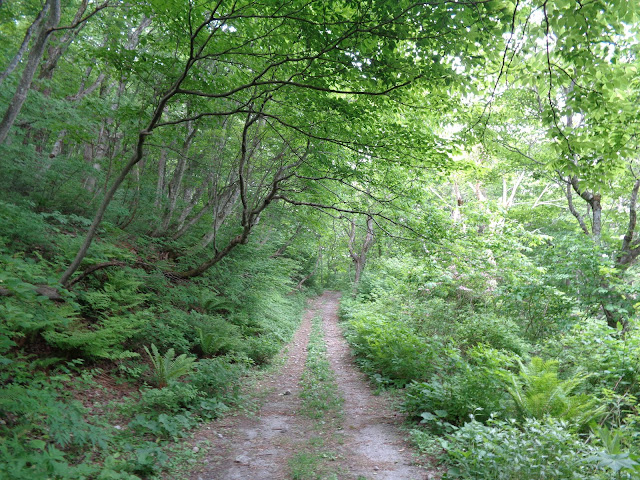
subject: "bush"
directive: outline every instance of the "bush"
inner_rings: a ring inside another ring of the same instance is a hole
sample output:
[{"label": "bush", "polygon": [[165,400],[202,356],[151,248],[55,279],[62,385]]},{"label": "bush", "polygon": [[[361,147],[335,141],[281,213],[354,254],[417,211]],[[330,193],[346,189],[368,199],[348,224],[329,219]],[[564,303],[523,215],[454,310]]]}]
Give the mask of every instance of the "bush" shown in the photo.
[{"label": "bush", "polygon": [[548,415],[568,422],[579,427],[583,427],[603,413],[603,407],[596,407],[597,400],[589,395],[574,393],[583,384],[586,378],[584,375],[577,375],[566,380],[559,380],[558,375],[558,362],[553,360],[545,361],[535,356],[527,366],[520,363],[521,370],[518,376],[509,375],[510,385],[506,388],[514,400],[521,416],[541,419]]},{"label": "bush", "polygon": [[599,477],[593,457],[597,450],[584,443],[575,435],[569,431],[565,423],[549,419],[542,420],[527,419],[521,427],[512,422],[493,420],[487,426],[475,421],[469,422],[449,436],[445,444],[449,468],[447,478],[453,479],[492,480],[592,480],[596,478],[611,478],[606,476]]},{"label": "bush", "polygon": [[347,338],[364,368],[370,373],[377,373],[397,386],[401,387],[415,380],[427,380],[437,369],[445,355],[445,349],[438,340],[434,339],[428,341],[418,335],[409,327],[401,323],[387,321],[381,318],[371,318],[354,320],[349,323]]},{"label": "bush", "polygon": [[189,413],[182,413],[175,415],[171,415],[164,413],[158,415],[150,414],[139,414],[128,424],[128,428],[140,434],[149,434],[157,437],[166,439],[171,438],[176,440],[187,436],[187,431],[196,425],[196,421]]},{"label": "bush", "polygon": [[468,317],[460,323],[456,325],[454,337],[462,349],[481,344],[485,344],[495,349],[509,351],[521,356],[527,351],[526,344],[515,332],[519,330],[516,324],[510,320],[491,314],[476,314]]},{"label": "bush", "polygon": [[508,409],[508,397],[505,390],[505,375],[508,367],[515,365],[514,357],[491,348],[479,346],[468,351],[469,358],[468,362],[459,356],[455,357],[455,370],[444,374],[433,376],[429,382],[416,382],[408,386],[404,406],[405,411],[412,417],[422,418],[422,423],[430,427],[438,429],[442,421],[459,425],[469,420],[471,415],[484,421],[496,412],[506,413]]},{"label": "bush", "polygon": [[8,244],[12,244],[14,247],[20,246],[26,251],[36,248],[49,250],[51,247],[51,243],[50,236],[47,231],[47,225],[42,216],[33,212],[29,209],[16,205],[2,201],[0,201],[0,225],[2,225],[2,238],[6,239]]},{"label": "bush", "polygon": [[166,387],[155,389],[155,388],[143,390],[140,401],[135,408],[144,411],[152,411],[174,413],[187,408],[196,402],[199,395],[197,388],[189,384],[175,382]]},{"label": "bush", "polygon": [[173,347],[166,351],[164,355],[160,354],[155,344],[151,344],[151,352],[145,345],[145,350],[152,363],[153,369],[153,373],[152,378],[154,383],[161,388],[183,376],[188,374],[192,371],[195,358],[183,354],[176,356]]},{"label": "bush", "polygon": [[268,334],[263,336],[251,337],[244,340],[242,352],[244,354],[256,365],[264,365],[269,363],[272,359],[280,350],[282,343]]},{"label": "bush", "polygon": [[136,338],[144,339],[145,343],[154,343],[160,350],[165,351],[173,347],[178,354],[189,353],[195,341],[196,335],[196,328],[194,325],[194,317],[186,312],[170,305],[163,305],[152,309],[154,320],[143,326]]},{"label": "bush", "polygon": [[239,391],[242,376],[246,369],[245,365],[237,363],[230,363],[230,359],[225,357],[219,357],[210,359],[203,359],[197,363],[195,372],[190,375],[190,384],[202,394],[208,397],[214,397],[220,399],[232,399],[236,397]]},{"label": "bush", "polygon": [[112,315],[106,316],[93,323],[75,320],[64,328],[59,327],[54,330],[48,331],[42,334],[49,344],[63,350],[75,351],[89,358],[124,359],[138,356],[138,354],[125,349],[128,340],[136,336],[144,326],[150,322],[152,317],[149,312],[143,310],[132,313],[124,313],[120,315]]},{"label": "bush", "polygon": [[240,330],[237,326],[232,324],[217,316],[210,316],[206,322],[202,322],[203,326],[196,329],[198,336],[199,347],[203,354],[207,355],[226,354],[240,350],[243,341],[240,335]]},{"label": "bush", "polygon": [[592,319],[575,326],[571,331],[557,340],[550,340],[545,345],[545,351],[546,355],[556,358],[560,361],[561,372],[578,369],[590,374],[585,386],[590,386],[592,391],[597,392],[604,388],[612,390],[624,391],[636,396],[640,396],[640,328],[631,321],[627,332],[617,331],[610,328],[601,320]]}]

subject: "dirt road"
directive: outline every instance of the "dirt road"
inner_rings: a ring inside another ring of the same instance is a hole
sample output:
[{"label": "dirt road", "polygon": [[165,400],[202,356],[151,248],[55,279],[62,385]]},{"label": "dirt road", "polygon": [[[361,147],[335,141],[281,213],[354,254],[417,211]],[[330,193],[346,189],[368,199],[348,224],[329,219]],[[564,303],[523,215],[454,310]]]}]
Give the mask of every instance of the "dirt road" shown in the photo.
[{"label": "dirt road", "polygon": [[[198,441],[209,440],[210,447],[203,461],[191,474],[192,480],[267,480],[292,479],[296,480],[351,479],[419,480],[432,478],[431,472],[415,464],[414,457],[399,428],[401,418],[391,409],[383,396],[376,396],[354,364],[338,323],[339,293],[327,292],[310,301],[301,324],[288,348],[286,361],[282,367],[259,382],[256,389],[262,405],[256,415],[230,416],[211,423],[198,434]],[[314,420],[307,415],[301,414],[300,381],[304,371],[312,319],[320,316],[327,357],[336,384],[335,395],[343,397],[342,410],[329,419]],[[310,468],[306,470],[298,465],[304,461],[321,463],[309,463]]]}]

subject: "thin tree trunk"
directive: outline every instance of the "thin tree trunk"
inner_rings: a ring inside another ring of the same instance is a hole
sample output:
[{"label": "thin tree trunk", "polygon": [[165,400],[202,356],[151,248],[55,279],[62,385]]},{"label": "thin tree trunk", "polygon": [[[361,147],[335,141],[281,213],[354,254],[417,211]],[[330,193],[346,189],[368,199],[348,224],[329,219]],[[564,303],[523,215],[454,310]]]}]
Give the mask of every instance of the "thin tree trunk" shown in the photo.
[{"label": "thin tree trunk", "polygon": [[20,62],[27,49],[33,34],[38,28],[43,19],[46,15],[50,6],[47,2],[39,13],[33,23],[28,28],[26,32],[22,43],[18,51],[7,67],[6,70],[0,73],[0,84],[12,73]]},{"label": "thin tree trunk", "polygon": [[158,178],[156,187],[156,191],[154,203],[154,207],[156,210],[160,208],[162,203],[162,199],[164,195],[165,189],[166,162],[167,160],[168,150],[166,147],[161,150],[160,156],[158,162]]},{"label": "thin tree trunk", "polygon": [[577,220],[583,232],[587,235],[589,235],[589,231],[582,215],[578,211],[573,204],[572,187],[570,183],[567,183],[566,190],[566,195],[569,209],[572,214]]},{"label": "thin tree trunk", "polygon": [[307,281],[315,274],[322,262],[322,246],[319,246],[317,259],[313,268],[312,271],[305,276],[299,281],[294,290],[295,291],[299,291],[302,287],[306,281]]},{"label": "thin tree trunk", "polygon": [[178,90],[194,63],[194,59],[190,59],[186,63],[182,73],[167,92],[160,100],[146,128],[142,130],[138,133],[138,139],[134,154],[132,155],[130,159],[111,186],[106,192],[82,244],[74,259],[61,277],[60,283],[66,286],[73,274],[79,267],[86,255],[98,228],[108,207],[116,192],[131,170],[142,158],[144,145],[147,136],[151,134],[160,120],[167,104],[176,94]]},{"label": "thin tree trunk", "polygon": [[457,222],[461,221],[462,215],[461,217],[460,206],[462,206],[464,202],[462,198],[460,190],[459,185],[456,179],[453,179],[453,191],[452,191],[454,198],[455,204],[452,213],[452,217],[453,221],[457,223]]},{"label": "thin tree trunk", "polygon": [[222,196],[215,199],[214,216],[211,229],[209,231],[202,239],[197,249],[205,248],[216,240],[217,233],[224,222],[233,211],[238,201],[240,194],[240,190],[238,185],[229,185],[226,189]]},{"label": "thin tree trunk", "polygon": [[0,144],[4,143],[26,99],[36,71],[44,54],[46,46],[53,29],[58,26],[60,19],[60,0],[48,0],[47,3],[49,11],[47,19],[43,25],[30,52],[21,78],[15,93],[9,104],[0,124]]},{"label": "thin tree trunk", "polygon": [[168,185],[169,195],[169,205],[160,223],[156,229],[151,235],[155,237],[160,237],[166,233],[170,225],[174,215],[187,164],[189,150],[195,135],[197,131],[191,121],[187,125],[187,136],[183,144],[179,158],[178,165],[174,171],[172,179]]},{"label": "thin tree trunk", "polygon": [[630,197],[629,214],[629,221],[627,229],[622,241],[621,254],[618,260],[619,265],[630,265],[640,253],[640,247],[636,245],[635,248],[632,244],[634,237],[637,220],[637,204],[638,192],[640,188],[640,180],[636,180]]},{"label": "thin tree trunk", "polygon": [[355,221],[351,221],[351,228],[349,234],[349,252],[353,262],[355,271],[354,288],[358,285],[367,260],[367,254],[374,240],[373,221],[373,217],[369,215],[367,218],[365,238],[364,239],[359,253],[355,251],[356,229]]}]

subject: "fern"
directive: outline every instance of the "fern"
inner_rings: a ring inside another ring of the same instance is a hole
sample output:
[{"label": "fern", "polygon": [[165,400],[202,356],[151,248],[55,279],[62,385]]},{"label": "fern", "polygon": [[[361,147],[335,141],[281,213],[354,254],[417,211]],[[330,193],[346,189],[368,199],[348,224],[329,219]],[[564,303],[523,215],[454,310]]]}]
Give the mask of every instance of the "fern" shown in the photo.
[{"label": "fern", "polygon": [[602,413],[602,407],[596,407],[596,399],[588,395],[574,393],[586,380],[588,376],[580,374],[563,381],[559,379],[557,374],[558,362],[553,360],[545,361],[538,357],[534,357],[528,365],[520,364],[521,371],[517,377],[513,373],[509,375],[507,390],[513,399],[519,412],[524,416],[541,419],[548,415],[568,422],[581,427],[587,424]]},{"label": "fern", "polygon": [[198,340],[203,354],[207,356],[228,353],[241,348],[243,342],[240,333],[240,329],[236,326],[219,317],[215,317],[207,316],[205,321],[203,327],[197,327]]},{"label": "fern", "polygon": [[156,385],[160,388],[166,387],[170,382],[190,373],[191,373],[195,362],[195,358],[182,354],[176,357],[174,348],[171,348],[163,355],[160,354],[155,344],[151,344],[151,353],[146,346],[144,347],[153,365],[154,371],[154,378]]},{"label": "fern", "polygon": [[235,312],[235,308],[234,304],[223,297],[215,295],[211,295],[211,293],[204,291],[200,296],[200,304],[203,311],[209,313],[213,313],[221,311]]}]

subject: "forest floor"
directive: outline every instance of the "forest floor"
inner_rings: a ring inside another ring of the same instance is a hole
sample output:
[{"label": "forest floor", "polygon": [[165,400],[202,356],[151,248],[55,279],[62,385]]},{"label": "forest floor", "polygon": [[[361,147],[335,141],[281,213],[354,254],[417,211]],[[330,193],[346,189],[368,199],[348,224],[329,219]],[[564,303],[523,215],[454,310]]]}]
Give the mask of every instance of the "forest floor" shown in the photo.
[{"label": "forest floor", "polygon": [[197,467],[189,475],[190,480],[237,480],[241,479],[264,480],[290,479],[295,480],[367,479],[412,480],[438,478],[437,472],[419,465],[400,428],[402,417],[391,408],[391,401],[383,395],[376,395],[354,363],[338,322],[339,292],[326,292],[321,296],[310,300],[301,325],[285,352],[282,365],[256,382],[250,396],[260,404],[256,412],[226,417],[204,426],[195,436],[194,444],[205,450]]}]

